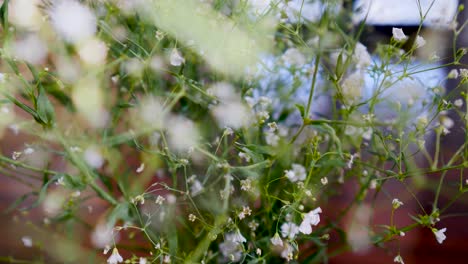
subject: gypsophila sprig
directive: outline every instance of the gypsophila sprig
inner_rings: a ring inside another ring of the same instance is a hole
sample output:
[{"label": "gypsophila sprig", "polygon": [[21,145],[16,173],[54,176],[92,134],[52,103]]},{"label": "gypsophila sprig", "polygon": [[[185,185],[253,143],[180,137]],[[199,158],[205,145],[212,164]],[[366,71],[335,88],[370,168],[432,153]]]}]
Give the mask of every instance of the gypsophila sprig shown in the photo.
[{"label": "gypsophila sprig", "polygon": [[0,42],[0,178],[5,177],[4,204],[9,241],[21,251],[32,249],[27,255],[1,256],[3,260],[20,263],[44,263],[50,261],[61,263],[327,263],[351,249],[361,258],[371,248],[385,253],[377,261],[403,263],[413,258],[404,247],[418,248],[415,262],[425,262],[425,252],[412,241],[420,241],[417,230],[431,231],[442,250],[458,237],[446,219],[467,213],[451,211],[468,190],[465,171],[468,166],[466,109],[468,74],[465,61],[466,47],[458,47],[467,24],[456,4],[418,1],[403,8],[414,16],[400,22],[395,8],[402,8],[391,1],[362,1],[286,0],[212,1],[184,0],[92,1],[64,0],[0,0]]}]

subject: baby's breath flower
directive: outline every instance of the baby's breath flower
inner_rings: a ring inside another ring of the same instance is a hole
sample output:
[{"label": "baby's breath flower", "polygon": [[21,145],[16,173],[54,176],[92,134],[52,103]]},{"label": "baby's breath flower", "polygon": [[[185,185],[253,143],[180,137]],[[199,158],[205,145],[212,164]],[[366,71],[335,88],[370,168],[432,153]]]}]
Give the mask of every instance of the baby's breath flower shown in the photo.
[{"label": "baby's breath flower", "polygon": [[467,79],[468,77],[468,69],[460,69],[460,75],[463,79]]},{"label": "baby's breath flower", "polygon": [[328,178],[327,177],[323,177],[322,179],[321,177],[321,181],[322,185],[327,185],[328,183]]},{"label": "baby's breath flower", "polygon": [[258,227],[259,226],[258,222],[257,222],[254,220],[253,220],[249,222],[248,225],[248,227],[252,230],[250,231],[255,231]]},{"label": "baby's breath flower", "polygon": [[463,100],[461,99],[457,99],[454,101],[454,105],[457,107],[461,108],[463,105]]},{"label": "baby's breath flower", "polygon": [[106,245],[103,250],[103,254],[106,255],[107,255],[107,254],[110,250],[111,249],[109,245]]},{"label": "baby's breath flower", "polygon": [[295,224],[291,222],[286,222],[282,224],[281,229],[281,233],[284,238],[289,238],[290,240],[294,239],[299,232],[299,227]]},{"label": "baby's breath flower", "polygon": [[445,228],[438,230],[434,228],[433,230],[432,230],[435,236],[438,243],[441,244],[442,244],[445,239],[446,239],[446,235],[444,233],[446,232],[447,228]]},{"label": "baby's breath flower", "polygon": [[241,190],[246,191],[250,191],[251,189],[251,180],[249,179],[245,179],[247,180],[241,180]]},{"label": "baby's breath flower", "polygon": [[404,264],[404,262],[401,256],[402,255],[398,255],[394,258],[394,262],[402,264]]},{"label": "baby's breath flower", "polygon": [[49,13],[51,23],[56,32],[66,41],[72,43],[77,43],[91,37],[95,34],[97,28],[95,15],[88,7],[75,0],[63,0],[59,1],[55,1]]},{"label": "baby's breath flower", "polygon": [[302,165],[298,164],[292,164],[292,170],[286,170],[285,172],[285,176],[292,182],[302,181],[306,179],[306,171],[304,167]]},{"label": "baby's breath flower", "polygon": [[272,122],[267,124],[269,128],[270,132],[276,132],[278,130],[278,126],[277,126],[276,122]]},{"label": "baby's breath flower", "polygon": [[256,249],[256,254],[259,256],[261,256],[262,252],[263,251],[259,248]]},{"label": "baby's breath flower", "polygon": [[459,75],[458,70],[456,69],[452,69],[447,76],[448,79],[457,79]]},{"label": "baby's breath flower", "polygon": [[239,152],[238,155],[240,158],[245,160],[246,162],[250,162],[251,159],[249,155],[243,152]]},{"label": "baby's breath flower", "polygon": [[402,29],[400,28],[392,28],[392,31],[393,37],[397,42],[401,42],[407,40],[408,38],[404,33]]},{"label": "baby's breath flower", "polygon": [[143,172],[144,168],[145,170],[145,165],[146,164],[142,163],[140,165],[136,170],[137,173],[139,173]]},{"label": "baby's breath flower", "polygon": [[283,246],[283,242],[281,238],[278,233],[274,233],[276,234],[270,239],[270,241],[274,246]]},{"label": "baby's breath flower", "polygon": [[181,66],[184,62],[185,64],[185,60],[180,53],[176,48],[173,48],[170,55],[170,64],[174,66]]},{"label": "baby's breath flower", "polygon": [[123,262],[123,258],[122,257],[119,253],[117,249],[117,248],[114,247],[113,251],[111,255],[107,260],[107,263],[110,264],[115,264]]},{"label": "baby's breath flower", "polygon": [[158,195],[156,199],[155,203],[159,205],[162,205],[165,200],[166,200],[163,196],[159,195]]},{"label": "baby's breath flower", "polygon": [[190,222],[194,222],[195,221],[197,217],[193,214],[189,214],[188,218]]},{"label": "baby's breath flower", "polygon": [[27,236],[23,236],[21,239],[24,246],[27,247],[31,247],[33,246],[33,242],[31,237]]},{"label": "baby's breath flower", "polygon": [[139,264],[147,264],[147,259],[143,257],[140,257],[139,260]]},{"label": "baby's breath flower", "polygon": [[252,212],[250,208],[247,206],[243,206],[243,210],[238,214],[239,219],[241,219],[241,220],[245,218],[247,216],[251,215],[251,211]]},{"label": "baby's breath flower", "polygon": [[415,48],[419,48],[423,47],[426,43],[425,39],[422,37],[418,35],[416,38],[415,44]]},{"label": "baby's breath flower", "polygon": [[402,204],[403,206],[403,202],[402,202],[398,199],[396,198],[392,200],[392,205],[394,209],[398,209]]},{"label": "baby's breath flower", "polygon": [[305,215],[303,220],[299,227],[299,231],[303,233],[304,234],[311,234],[312,232],[312,226],[316,226],[320,222],[320,218],[319,213],[322,213],[322,211],[320,207],[317,208],[311,211]]},{"label": "baby's breath flower", "polygon": [[144,195],[137,195],[137,196],[131,199],[131,202],[135,204],[138,204],[139,203],[143,205],[145,202],[145,200]]},{"label": "baby's breath flower", "polygon": [[281,253],[281,257],[289,261],[293,260],[294,248],[288,243],[286,243],[285,242],[284,247]]}]

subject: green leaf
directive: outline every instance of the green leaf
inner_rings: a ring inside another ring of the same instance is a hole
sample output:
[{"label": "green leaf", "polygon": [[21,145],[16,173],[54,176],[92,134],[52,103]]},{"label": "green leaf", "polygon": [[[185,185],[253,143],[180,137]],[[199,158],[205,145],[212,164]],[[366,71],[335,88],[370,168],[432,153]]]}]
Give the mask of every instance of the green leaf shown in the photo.
[{"label": "green leaf", "polygon": [[29,196],[33,195],[34,194],[30,192],[23,195],[18,198],[6,209],[5,209],[3,213],[6,214],[10,213],[11,212],[25,201]]},{"label": "green leaf", "polygon": [[8,32],[8,10],[9,0],[5,0],[0,8],[0,18],[2,26],[4,30],[4,32]]},{"label": "green leaf", "polygon": [[52,127],[55,118],[55,114],[53,106],[48,98],[44,89],[40,84],[39,87],[39,93],[37,99],[37,104],[36,111],[39,117],[43,122],[43,124],[47,125],[48,127]]},{"label": "green leaf", "polygon": [[303,105],[299,104],[295,104],[295,106],[299,111],[301,115],[301,117],[303,117],[304,119],[305,115],[305,109]]}]

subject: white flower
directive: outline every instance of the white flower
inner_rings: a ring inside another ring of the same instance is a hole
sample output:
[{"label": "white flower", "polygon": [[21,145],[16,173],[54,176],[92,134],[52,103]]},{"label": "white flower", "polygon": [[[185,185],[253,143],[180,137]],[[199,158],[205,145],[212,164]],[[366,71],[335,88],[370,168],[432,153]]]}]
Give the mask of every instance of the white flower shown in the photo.
[{"label": "white flower", "polygon": [[242,160],[243,158],[246,162],[250,162],[250,156],[247,154],[243,152],[239,152],[238,155]]},{"label": "white flower", "polygon": [[285,222],[287,223],[283,223],[281,227],[281,233],[284,238],[294,239],[295,237],[299,232],[299,227],[295,224],[291,222]]},{"label": "white flower", "polygon": [[402,29],[400,28],[392,28],[392,31],[393,37],[397,42],[401,42],[407,40],[408,38],[404,33]]},{"label": "white flower", "polygon": [[394,258],[394,262],[404,264],[404,262],[401,256],[399,255],[398,255]]},{"label": "white flower", "polygon": [[306,179],[306,171],[304,167],[302,165],[298,164],[292,164],[292,170],[286,170],[285,172],[285,176],[292,182],[302,181]]},{"label": "white flower", "polygon": [[52,25],[56,32],[66,41],[72,43],[77,43],[93,36],[96,31],[96,18],[91,9],[77,1],[73,0],[59,0],[54,2],[53,6],[49,13]]},{"label": "white flower", "polygon": [[46,59],[48,51],[47,45],[38,35],[34,34],[29,34],[24,37],[16,41],[12,46],[12,50],[13,54],[17,59],[26,61],[32,64],[41,64]]},{"label": "white flower", "polygon": [[306,58],[305,57],[298,49],[294,48],[290,48],[282,55],[282,59],[290,66],[294,66],[299,67],[303,66],[306,62]]},{"label": "white flower", "polygon": [[457,99],[454,101],[454,105],[457,107],[461,108],[463,105],[463,100],[461,99]]},{"label": "white flower", "polygon": [[159,195],[158,195],[156,199],[155,203],[159,205],[162,205],[165,200],[166,200],[163,196]]},{"label": "white flower", "polygon": [[228,101],[222,102],[212,108],[211,111],[213,115],[218,123],[220,127],[230,127],[234,129],[238,129],[247,126],[251,121],[251,114],[248,107],[243,103],[239,100]]},{"label": "white flower", "polygon": [[396,198],[392,200],[392,205],[394,209],[398,209],[402,204],[403,206],[403,202],[402,202],[398,199]]},{"label": "white flower", "polygon": [[190,193],[192,197],[197,195],[201,193],[203,190],[203,186],[201,182],[199,180],[195,179],[190,187]]},{"label": "white flower", "polygon": [[274,246],[283,246],[283,242],[281,238],[278,233],[274,233],[276,234],[270,239],[270,241]]},{"label": "white flower", "polygon": [[367,50],[367,47],[362,44],[359,42],[358,42],[355,47],[354,54],[353,58],[356,63],[356,68],[359,69],[363,69],[368,67],[372,62],[371,56],[370,55]]},{"label": "white flower", "polygon": [[358,70],[346,77],[342,82],[342,92],[344,99],[345,100],[352,103],[357,101],[361,97],[364,84],[364,79],[363,72],[359,70]]},{"label": "white flower", "polygon": [[448,79],[457,79],[459,75],[458,70],[456,69],[452,69],[447,76]]},{"label": "white flower", "polygon": [[426,42],[423,37],[422,37],[418,35],[416,38],[415,44],[417,49],[418,48],[423,47],[426,43]]},{"label": "white flower", "polygon": [[118,248],[114,248],[112,253],[110,257],[107,259],[107,263],[110,264],[115,264],[123,262],[123,258],[122,257],[119,253],[117,249]]},{"label": "white flower", "polygon": [[231,241],[235,242],[236,243],[245,243],[247,241],[240,232],[238,229],[237,231],[232,234]]},{"label": "white flower", "polygon": [[250,191],[252,187],[252,183],[250,179],[245,179],[247,180],[242,180],[240,181],[241,185],[241,190],[246,191]]},{"label": "white flower", "polygon": [[174,66],[181,66],[184,62],[185,64],[185,60],[180,53],[176,48],[173,48],[170,55],[170,64]]},{"label": "white flower", "polygon": [[42,18],[39,6],[42,3],[38,0],[16,0],[14,1],[10,1],[9,12],[10,21],[17,26],[23,27],[23,28],[31,30],[39,30],[41,23],[41,18]]},{"label": "white flower", "polygon": [[462,78],[468,78],[468,69],[460,69],[460,74]]},{"label": "white flower", "polygon": [[184,117],[180,116],[175,116],[170,119],[169,122],[171,124],[168,128],[169,136],[169,142],[170,146],[174,148],[178,152],[185,152],[198,144],[199,134],[198,130],[194,122]]},{"label": "white flower", "polygon": [[236,262],[240,260],[242,256],[242,243],[246,242],[246,239],[241,235],[239,230],[235,231],[237,232],[226,234],[224,242],[222,242],[219,246],[219,248],[224,257],[228,258],[232,261]]},{"label": "white flower", "polygon": [[321,177],[321,181],[322,185],[327,185],[328,183],[328,178],[327,177],[323,177],[322,179]]},{"label": "white flower", "polygon": [[26,155],[28,155],[34,153],[35,150],[33,148],[27,147],[29,148],[27,148],[22,152]]},{"label": "white flower", "polygon": [[28,236],[25,236],[21,238],[22,242],[25,247],[32,247],[33,243],[32,238]]},{"label": "white flower", "polygon": [[86,149],[83,155],[83,157],[86,163],[93,168],[99,169],[104,163],[104,159],[101,154],[99,150],[93,147],[90,147]]},{"label": "white flower", "polygon": [[145,170],[145,165],[146,164],[142,163],[140,165],[136,170],[137,173],[139,173],[143,172],[144,168]]},{"label": "white flower", "polygon": [[303,233],[304,234],[311,234],[312,232],[312,225],[315,226],[320,222],[320,218],[319,213],[322,213],[322,211],[320,207],[317,208],[311,211],[305,215],[303,220],[301,224],[300,223],[299,231]]},{"label": "white flower", "polygon": [[283,251],[281,253],[281,257],[287,260],[287,261],[291,261],[293,258],[294,248],[288,243],[287,242],[284,246]]},{"label": "white flower", "polygon": [[139,264],[147,264],[147,259],[143,257],[140,257],[139,262]]},{"label": "white flower", "polygon": [[444,233],[446,232],[447,228],[442,228],[444,229],[436,230],[438,229],[433,229],[433,232],[439,244],[442,244],[445,239],[446,239],[446,235]]},{"label": "white flower", "polygon": [[104,42],[96,38],[90,38],[85,41],[81,43],[78,48],[78,53],[81,60],[87,65],[92,66],[96,66],[103,65],[106,60],[108,49]]}]

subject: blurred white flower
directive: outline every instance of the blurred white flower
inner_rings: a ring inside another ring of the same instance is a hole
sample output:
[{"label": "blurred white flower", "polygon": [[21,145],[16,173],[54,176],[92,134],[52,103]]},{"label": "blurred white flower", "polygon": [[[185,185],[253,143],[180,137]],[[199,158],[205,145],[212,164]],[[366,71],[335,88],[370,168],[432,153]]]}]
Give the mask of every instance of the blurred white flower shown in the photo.
[{"label": "blurred white flower", "polygon": [[401,256],[402,255],[398,255],[394,258],[394,262],[402,264],[404,264],[404,262]]},{"label": "blurred white flower", "polygon": [[[166,121],[166,112],[161,101],[157,98],[153,97],[144,97],[141,102],[138,111],[141,118],[145,124],[160,130],[164,125]],[[159,139],[160,134],[157,138]]]},{"label": "blurred white flower", "polygon": [[351,103],[355,103],[361,98],[363,86],[364,86],[364,79],[363,72],[359,70],[357,70],[345,78],[342,82],[342,93],[345,101],[347,101]]},{"label": "blurred white flower", "polygon": [[396,198],[392,200],[392,205],[394,209],[398,209],[402,204],[403,206],[403,202],[402,202],[398,199]]},{"label": "blurred white flower", "polygon": [[274,246],[283,246],[283,242],[281,238],[278,233],[274,233],[276,234],[270,239],[270,241]]},{"label": "blurred white flower", "polygon": [[454,105],[457,107],[461,108],[463,105],[463,100],[459,98],[460,99],[456,99],[454,102]]},{"label": "blurred white flower", "polygon": [[292,164],[292,170],[286,170],[285,172],[285,176],[292,182],[302,181],[306,179],[307,174],[305,169],[302,165],[298,164]]},{"label": "blurred white flower", "polygon": [[28,30],[34,30],[34,31],[39,29],[42,23],[42,16],[40,12],[39,6],[40,2],[39,0],[14,0],[10,1],[10,5],[8,10],[9,14],[9,19],[11,23],[17,26],[24,28]]},{"label": "blurred white flower", "polygon": [[140,257],[139,260],[139,264],[147,264],[147,259],[143,257]]},{"label": "blurred white flower", "polygon": [[447,228],[442,228],[444,229],[436,230],[438,229],[433,229],[433,232],[435,236],[438,243],[441,244],[442,244],[445,239],[446,239],[446,235],[444,233],[446,232]]},{"label": "blurred white flower", "polygon": [[286,222],[282,224],[281,229],[281,233],[284,238],[294,239],[299,232],[299,227],[295,224],[291,222]]},{"label": "blurred white flower", "polygon": [[420,48],[424,46],[426,43],[425,39],[422,37],[418,35],[416,38],[415,42],[415,46],[416,48]]},{"label": "blurred white flower", "polygon": [[249,110],[246,105],[244,105],[240,100],[238,101],[223,102],[213,107],[211,110],[212,113],[220,127],[230,127],[233,129],[238,129],[247,126],[251,121],[251,115]]},{"label": "blurred white flower", "polygon": [[459,75],[458,71],[457,69],[453,69],[448,73],[447,78],[450,79],[457,79]]},{"label": "blurred white flower", "polygon": [[46,58],[48,51],[47,45],[38,35],[34,34],[29,34],[23,38],[17,40],[12,47],[13,50],[13,54],[17,59],[26,61],[32,64],[41,64]]},{"label": "blurred white flower", "polygon": [[62,37],[66,41],[72,43],[77,43],[93,36],[96,31],[96,18],[91,9],[75,0],[55,0],[49,12],[52,25],[58,35]]},{"label": "blurred white flower", "polygon": [[402,29],[400,28],[392,28],[392,31],[393,37],[397,42],[401,42],[407,40],[408,38],[404,33]]},{"label": "blurred white flower", "polygon": [[328,178],[326,177],[321,178],[320,180],[322,184],[323,185],[327,185],[328,183]]},{"label": "blurred white flower", "polygon": [[246,239],[242,236],[238,230],[234,232],[226,234],[225,237],[224,242],[222,242],[219,246],[219,248],[224,257],[229,258],[231,261],[236,262],[240,260],[242,256],[242,243],[246,242]]},{"label": "blurred white flower", "polygon": [[96,38],[90,38],[80,44],[78,48],[78,53],[82,61],[86,64],[92,66],[96,66],[103,65],[106,60],[108,48],[104,42]]},{"label": "blurred white flower", "polygon": [[84,151],[83,156],[83,157],[85,161],[90,167],[98,169],[99,168],[103,165],[105,160],[104,159],[101,153],[97,148],[93,147],[89,147]]},{"label": "blurred white flower", "polygon": [[281,253],[281,257],[285,259],[289,262],[290,261],[293,259],[294,248],[288,243],[285,243],[283,249]]},{"label": "blurred white flower", "polygon": [[103,248],[114,242],[114,240],[117,241],[117,237],[113,237],[113,227],[110,225],[104,222],[99,222],[95,227],[92,233],[91,234],[91,242],[95,247],[99,248]]},{"label": "blurred white flower", "polygon": [[122,257],[119,253],[117,249],[117,248],[114,247],[113,251],[111,255],[107,260],[107,263],[110,264],[115,264],[123,262],[123,258]]},{"label": "blurred white flower", "polygon": [[300,67],[304,65],[306,63],[306,59],[305,57],[298,49],[294,48],[289,48],[282,56],[283,61],[290,66]]},{"label": "blurred white flower", "polygon": [[190,195],[193,197],[199,194],[203,191],[203,186],[201,182],[199,180],[195,179],[191,184],[190,189]]},{"label": "blurred white flower", "polygon": [[356,68],[359,69],[364,69],[368,67],[372,62],[372,59],[368,51],[367,52],[367,47],[362,44],[363,43],[358,42],[355,47],[353,59],[356,63]]},{"label": "blurred white flower", "polygon": [[299,227],[299,231],[305,234],[311,234],[312,232],[312,225],[315,226],[320,222],[320,217],[319,213],[322,213],[322,211],[320,207],[317,208],[309,212],[305,215],[303,220]]},{"label": "blurred white flower", "polygon": [[184,62],[185,64],[185,60],[180,53],[176,48],[173,48],[170,55],[170,64],[174,66],[181,66]]},{"label": "blurred white flower", "polygon": [[21,239],[24,246],[27,247],[31,247],[33,246],[33,242],[31,237],[27,236],[23,236]]},{"label": "blurred white flower", "polygon": [[184,117],[180,116],[175,116],[170,119],[168,123],[171,124],[168,126],[169,138],[169,144],[173,147],[175,151],[180,152],[185,152],[191,148],[191,147],[195,147],[198,143],[199,138],[199,134],[198,130],[195,125],[192,121]]}]

